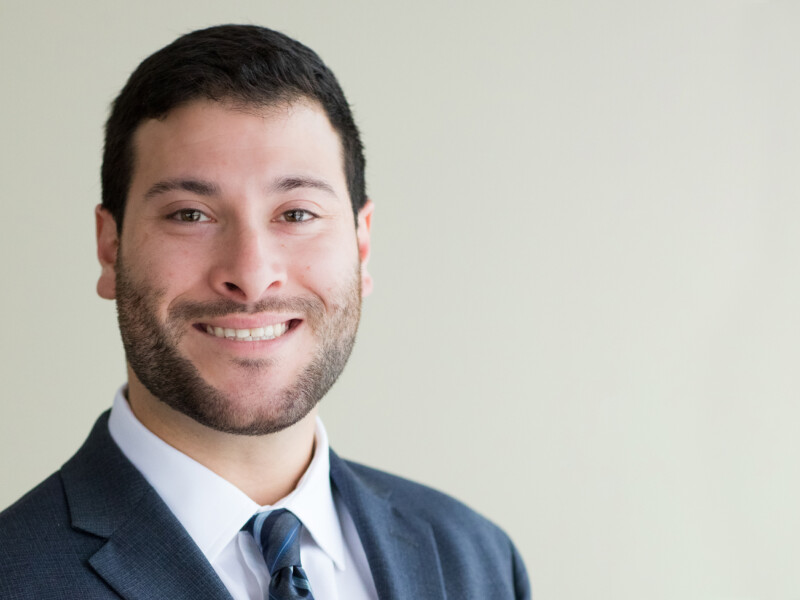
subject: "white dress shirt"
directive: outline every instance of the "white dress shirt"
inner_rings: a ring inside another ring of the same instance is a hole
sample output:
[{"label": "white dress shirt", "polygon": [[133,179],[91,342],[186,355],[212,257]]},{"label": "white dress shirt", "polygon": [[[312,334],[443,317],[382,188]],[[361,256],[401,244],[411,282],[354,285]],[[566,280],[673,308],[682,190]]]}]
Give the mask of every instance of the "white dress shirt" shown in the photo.
[{"label": "white dress shirt", "polygon": [[295,490],[272,506],[259,506],[234,485],[160,439],[139,422],[129,407],[124,386],[116,393],[109,421],[109,433],[125,455],[151,484],[180,522],[205,556],[235,600],[261,600],[267,597],[270,575],[252,536],[240,530],[254,513],[283,507],[294,513],[304,525],[301,541],[301,562],[307,574],[316,600],[377,600],[377,594],[364,550],[349,512],[331,488],[329,473],[329,448],[327,436],[321,420],[317,419],[314,456]]}]

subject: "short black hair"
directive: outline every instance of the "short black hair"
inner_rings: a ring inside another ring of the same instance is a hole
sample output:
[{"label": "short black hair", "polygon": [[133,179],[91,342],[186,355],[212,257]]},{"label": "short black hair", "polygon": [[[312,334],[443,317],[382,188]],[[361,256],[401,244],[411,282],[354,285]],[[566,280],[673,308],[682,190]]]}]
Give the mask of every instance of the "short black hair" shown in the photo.
[{"label": "short black hair", "polygon": [[134,165],[133,135],[145,119],[165,117],[170,110],[194,100],[230,101],[246,105],[265,106],[307,98],[320,104],[341,140],[343,155],[343,166],[354,215],[364,206],[366,199],[363,146],[348,103],[335,76],[314,51],[282,33],[255,25],[221,25],[188,33],[146,58],[132,74],[113,104],[106,126],[102,170],[102,205],[113,215],[120,233]]}]

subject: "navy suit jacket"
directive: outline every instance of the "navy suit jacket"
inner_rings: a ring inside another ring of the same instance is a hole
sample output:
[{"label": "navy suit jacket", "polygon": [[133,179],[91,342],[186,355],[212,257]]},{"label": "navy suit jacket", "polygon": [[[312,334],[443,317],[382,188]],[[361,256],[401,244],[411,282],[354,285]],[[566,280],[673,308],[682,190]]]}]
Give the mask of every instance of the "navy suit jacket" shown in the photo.
[{"label": "navy suit jacket", "polygon": [[[3,600],[74,598],[84,600],[104,598],[192,600],[230,599],[230,595],[200,550],[151,486],[121,452],[108,432],[108,412],[101,416],[83,447],[58,471],[0,515],[0,596]],[[497,527],[452,498],[425,487],[376,470],[342,460],[331,451],[331,480],[355,522],[381,600],[435,599],[518,600],[531,598],[528,581],[522,561],[508,537]]]}]

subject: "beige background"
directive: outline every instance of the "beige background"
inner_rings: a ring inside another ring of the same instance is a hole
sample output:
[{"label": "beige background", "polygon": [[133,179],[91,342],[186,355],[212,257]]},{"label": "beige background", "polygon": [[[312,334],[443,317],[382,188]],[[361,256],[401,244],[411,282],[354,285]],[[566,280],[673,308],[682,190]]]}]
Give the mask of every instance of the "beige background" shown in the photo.
[{"label": "beige background", "polygon": [[461,498],[509,530],[527,562],[537,599],[800,599],[800,467],[798,345],[800,318],[798,163],[800,156],[800,14],[796,4],[737,0],[648,1],[432,2],[108,1],[39,2],[0,0],[0,217],[0,311],[3,321],[0,351],[0,508],[55,470],[78,446],[125,376],[113,305],[96,298],[92,208],[99,199],[99,159],[107,106],[139,60],[187,30],[223,22],[254,22],[279,29],[314,47],[338,74],[361,124],[367,149],[369,190],[376,203],[372,268],[377,288],[367,302],[359,341],[346,373],[324,403],[324,416],[338,453],[426,482]]}]

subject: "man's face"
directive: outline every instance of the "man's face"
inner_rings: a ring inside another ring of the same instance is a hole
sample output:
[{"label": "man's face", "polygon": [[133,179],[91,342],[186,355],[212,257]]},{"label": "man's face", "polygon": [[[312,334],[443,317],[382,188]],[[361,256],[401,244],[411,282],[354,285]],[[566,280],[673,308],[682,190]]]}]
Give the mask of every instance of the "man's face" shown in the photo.
[{"label": "man's face", "polygon": [[171,111],[164,119],[144,121],[134,136],[135,161],[121,239],[117,239],[114,221],[104,209],[98,209],[98,251],[103,269],[97,288],[102,297],[117,299],[120,327],[129,365],[138,381],[157,399],[211,428],[234,433],[263,434],[280,430],[305,417],[340,374],[352,347],[359,319],[361,296],[372,287],[364,266],[368,257],[371,203],[361,210],[356,230],[344,173],[340,140],[322,110],[308,101],[257,109],[199,100]]}]

